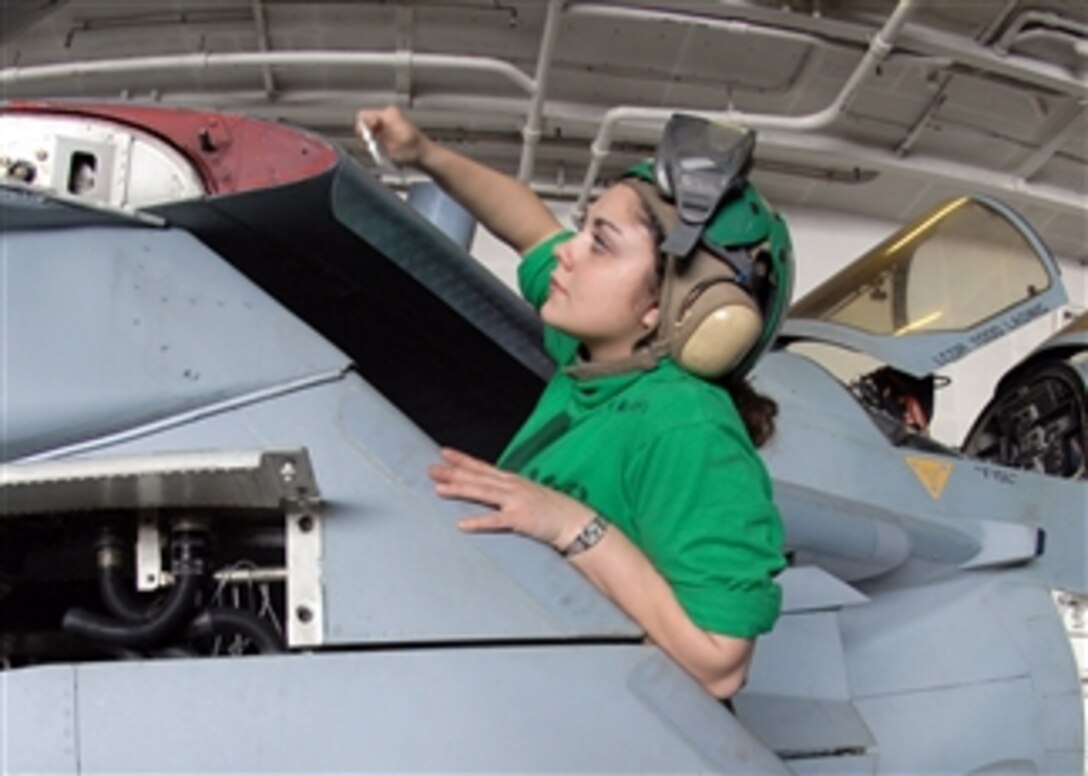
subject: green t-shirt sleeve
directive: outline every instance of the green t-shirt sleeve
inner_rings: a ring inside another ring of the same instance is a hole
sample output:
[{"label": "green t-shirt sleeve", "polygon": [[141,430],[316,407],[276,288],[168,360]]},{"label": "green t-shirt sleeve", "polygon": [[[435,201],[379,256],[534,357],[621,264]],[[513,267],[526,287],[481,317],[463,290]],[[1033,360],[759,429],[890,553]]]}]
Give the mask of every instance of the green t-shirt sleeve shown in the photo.
[{"label": "green t-shirt sleeve", "polygon": [[[556,264],[554,253],[556,247],[572,237],[573,233],[569,231],[563,231],[541,241],[526,252],[518,269],[519,286],[523,297],[538,311],[547,299],[551,276]],[[564,366],[573,361],[580,343],[575,339],[546,325],[544,325],[544,347],[553,360],[560,366]]]},{"label": "green t-shirt sleeve", "polygon": [[656,438],[638,459],[630,474],[637,542],[669,584],[693,623],[707,631],[748,639],[771,630],[780,612],[781,592],[773,577],[784,567],[782,524],[771,497],[770,481],[761,460],[748,443],[726,428],[691,425],[669,430]]}]

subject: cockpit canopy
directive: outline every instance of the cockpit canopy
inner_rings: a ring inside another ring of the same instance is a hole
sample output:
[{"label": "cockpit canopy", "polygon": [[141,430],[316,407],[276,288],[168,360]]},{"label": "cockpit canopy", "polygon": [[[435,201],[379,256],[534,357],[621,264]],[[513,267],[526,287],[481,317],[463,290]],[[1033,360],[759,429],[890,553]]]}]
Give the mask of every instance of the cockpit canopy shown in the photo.
[{"label": "cockpit canopy", "polygon": [[812,340],[844,347],[921,378],[1061,305],[1066,299],[1054,257],[1025,220],[1002,202],[985,197],[959,197],[940,205],[908,224],[795,303],[782,332],[786,340]]}]

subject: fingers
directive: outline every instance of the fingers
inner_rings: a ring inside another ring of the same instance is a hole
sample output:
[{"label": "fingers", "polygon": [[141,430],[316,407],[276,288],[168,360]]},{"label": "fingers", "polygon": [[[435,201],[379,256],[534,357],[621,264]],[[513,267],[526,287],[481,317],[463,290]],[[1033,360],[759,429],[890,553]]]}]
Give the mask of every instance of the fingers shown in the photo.
[{"label": "fingers", "polygon": [[512,494],[513,476],[481,460],[460,451],[445,447],[439,452],[445,463],[429,466],[429,473],[435,484],[435,491],[440,497],[464,500],[495,507],[497,511],[461,519],[458,523],[460,529],[469,532],[506,531],[514,528],[510,518],[502,509],[504,503]]},{"label": "fingers", "polygon": [[452,465],[464,468],[473,471],[488,471],[505,474],[505,472],[490,464],[461,451],[451,448],[443,448],[439,451],[442,458]]},{"label": "fingers", "polygon": [[435,491],[442,497],[464,499],[490,505],[501,506],[512,491],[512,482],[507,478],[485,470],[476,470],[454,465],[436,465],[429,468],[429,473],[435,484]]},{"label": "fingers", "polygon": [[439,465],[432,468],[450,475],[465,475],[500,483],[510,484],[518,477],[493,465],[463,452],[450,448],[442,448],[439,453],[447,465],[443,466]]},{"label": "fingers", "polygon": [[495,532],[512,530],[512,527],[502,512],[495,512],[493,513],[463,518],[458,521],[458,528],[463,531],[472,533],[477,532]]},{"label": "fingers", "polygon": [[382,124],[381,111],[367,109],[357,110],[355,132],[361,137],[365,136],[364,126],[370,132],[376,134],[380,132]]}]

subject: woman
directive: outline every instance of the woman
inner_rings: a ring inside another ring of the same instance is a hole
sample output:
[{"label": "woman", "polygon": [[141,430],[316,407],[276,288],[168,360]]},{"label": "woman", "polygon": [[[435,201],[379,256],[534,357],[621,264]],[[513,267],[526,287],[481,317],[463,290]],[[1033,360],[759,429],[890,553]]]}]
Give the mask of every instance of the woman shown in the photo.
[{"label": "woman", "polygon": [[[681,369],[672,358],[644,347],[662,315],[661,289],[667,265],[659,255],[661,228],[644,191],[623,181],[612,186],[590,207],[578,233],[566,233],[548,208],[523,184],[432,141],[395,108],[358,113],[360,132],[373,136],[393,162],[420,167],[492,232],[524,256],[518,277],[527,300],[538,308],[545,325],[545,345],[560,367],[528,420],[495,466],[448,448],[430,472],[439,496],[485,504],[491,511],[459,521],[464,531],[514,531],[553,546],[645,629],[646,633],[715,696],[728,699],[743,685],[757,636],[774,626],[781,594],[772,577],[783,567],[781,522],[771,500],[769,479],[729,393]],[[743,387],[745,401],[757,409],[754,426],[769,424],[768,404]]]}]

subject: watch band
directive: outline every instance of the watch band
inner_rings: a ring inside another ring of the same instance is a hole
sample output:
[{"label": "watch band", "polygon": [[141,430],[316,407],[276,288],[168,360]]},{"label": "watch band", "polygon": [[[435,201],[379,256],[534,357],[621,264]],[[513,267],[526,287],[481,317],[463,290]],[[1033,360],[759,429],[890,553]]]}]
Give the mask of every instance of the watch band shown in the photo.
[{"label": "watch band", "polygon": [[569,558],[593,547],[600,541],[608,530],[609,524],[600,514],[595,514],[593,518],[585,525],[573,541],[560,551],[564,558]]}]

